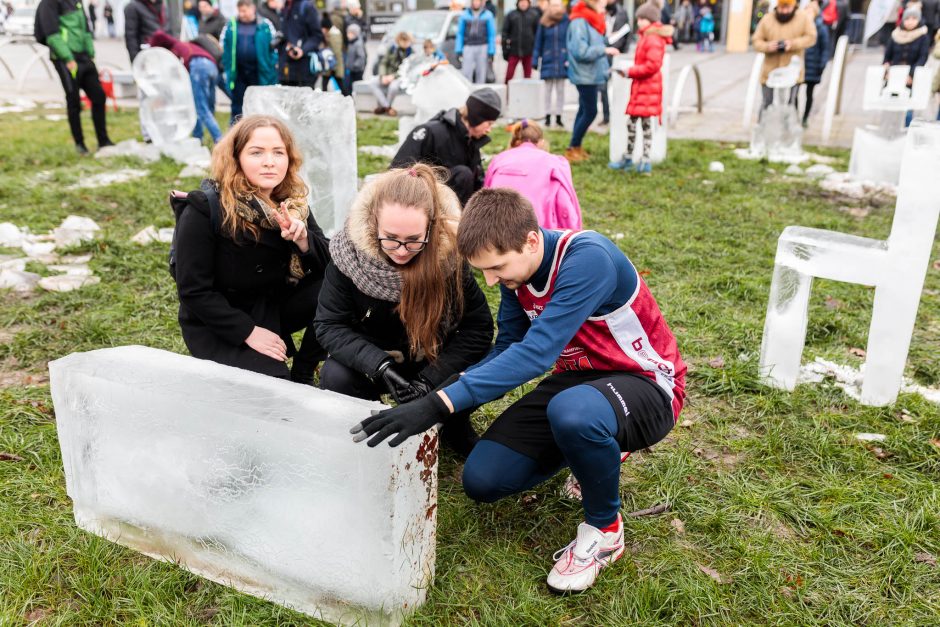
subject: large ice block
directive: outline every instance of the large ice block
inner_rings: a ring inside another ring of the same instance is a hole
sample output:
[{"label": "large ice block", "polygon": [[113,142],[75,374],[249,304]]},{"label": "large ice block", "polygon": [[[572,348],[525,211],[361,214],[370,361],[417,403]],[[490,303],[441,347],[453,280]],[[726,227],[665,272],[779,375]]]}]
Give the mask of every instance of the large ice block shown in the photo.
[{"label": "large ice block", "polygon": [[910,67],[906,65],[889,66],[887,73],[882,65],[866,67],[863,97],[863,110],[885,110],[896,111],[919,110],[927,107],[930,99],[931,73],[929,69],[923,66],[915,68],[911,87],[907,86],[906,80],[910,75]]},{"label": "large ice block", "polygon": [[357,190],[357,154],[355,109],[352,99],[335,92],[318,92],[305,87],[267,86],[254,86],[247,89],[244,101],[244,114],[262,114],[278,116],[287,123],[304,157],[303,177],[310,189],[309,197],[310,207],[320,227],[330,236],[342,227]]},{"label": "large ice block", "polygon": [[164,146],[182,140],[191,135],[196,121],[196,113],[189,75],[182,63],[169,50],[154,47],[143,50],[136,56],[132,65],[134,77],[138,87],[145,96],[141,102],[141,121],[155,146]]},{"label": "large ice block", "polygon": [[435,553],[437,437],[432,433],[414,437],[397,448],[352,443],[349,428],[381,405],[181,355],[136,345],[69,355],[50,363],[51,388],[68,491],[79,527],[159,559],[174,562],[194,573],[323,619],[344,624],[394,624],[423,600],[434,573]]},{"label": "large ice block", "polygon": [[[623,157],[627,147],[627,119],[626,110],[631,87],[631,79],[622,77],[616,72],[612,72],[609,83],[611,118],[609,137],[609,161],[618,161]],[[663,92],[662,99],[664,108],[661,125],[658,119],[654,119],[652,127],[651,163],[659,163],[666,159],[667,145],[667,119],[665,105],[668,101],[670,54],[665,54],[661,71],[663,78]],[[642,153],[642,130],[638,127],[632,160],[638,162]],[[624,56],[614,57],[613,68],[626,71],[633,63]]]},{"label": "large ice block", "polygon": [[852,179],[859,181],[869,181],[897,185],[900,174],[902,156],[905,144],[905,135],[901,133],[892,134],[887,132],[883,127],[866,126],[854,128],[853,143],[850,157],[849,172]]},{"label": "large ice block", "polygon": [[790,390],[796,385],[805,338],[810,288],[814,277],[860,284],[875,287],[874,306],[868,340],[861,402],[872,405],[885,405],[893,402],[898,394],[940,212],[940,124],[915,121],[909,129],[905,141],[896,209],[889,239],[883,241],[835,232],[795,226],[787,227],[779,239],[761,350],[760,364],[761,376],[769,385]]},{"label": "large ice block", "polygon": [[759,122],[753,127],[749,152],[754,156],[765,158],[773,162],[800,162],[806,158],[802,148],[802,139],[803,131],[797,110],[789,99],[792,88],[797,84],[802,67],[802,60],[794,55],[789,65],[771,71],[764,86],[773,89],[773,99],[770,105],[761,112]]},{"label": "large ice block", "polygon": [[422,124],[441,111],[456,107],[463,107],[468,97],[476,88],[464,77],[462,73],[449,64],[434,65],[434,69],[416,79],[414,86],[410,92],[416,111],[414,118],[415,125]]},{"label": "large ice block", "polygon": [[541,79],[532,79],[518,78],[509,82],[507,86],[508,90],[507,97],[506,116],[515,119],[527,118],[532,120],[541,121],[546,116],[545,103],[545,81]]}]

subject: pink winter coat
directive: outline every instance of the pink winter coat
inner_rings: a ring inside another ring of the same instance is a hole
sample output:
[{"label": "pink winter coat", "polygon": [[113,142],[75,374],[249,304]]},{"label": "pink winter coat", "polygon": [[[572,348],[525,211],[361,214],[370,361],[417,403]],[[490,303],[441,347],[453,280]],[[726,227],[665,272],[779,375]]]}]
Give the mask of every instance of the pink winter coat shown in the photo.
[{"label": "pink winter coat", "polygon": [[484,186],[488,188],[503,187],[516,190],[532,203],[540,226],[550,229],[582,229],[582,222],[580,206],[573,184],[570,163],[563,157],[549,153],[528,142],[494,156],[487,169]]}]

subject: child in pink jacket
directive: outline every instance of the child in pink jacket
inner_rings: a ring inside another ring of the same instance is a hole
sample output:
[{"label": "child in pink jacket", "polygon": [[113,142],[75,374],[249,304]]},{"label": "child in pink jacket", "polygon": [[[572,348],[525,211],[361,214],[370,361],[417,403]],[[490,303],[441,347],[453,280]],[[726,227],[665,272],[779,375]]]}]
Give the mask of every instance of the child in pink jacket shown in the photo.
[{"label": "child in pink jacket", "polygon": [[493,157],[487,170],[484,185],[489,188],[504,187],[516,190],[532,203],[541,227],[551,229],[582,229],[582,223],[580,205],[575,191],[569,161],[548,151],[540,125],[524,119],[512,126],[512,137],[509,149]]}]

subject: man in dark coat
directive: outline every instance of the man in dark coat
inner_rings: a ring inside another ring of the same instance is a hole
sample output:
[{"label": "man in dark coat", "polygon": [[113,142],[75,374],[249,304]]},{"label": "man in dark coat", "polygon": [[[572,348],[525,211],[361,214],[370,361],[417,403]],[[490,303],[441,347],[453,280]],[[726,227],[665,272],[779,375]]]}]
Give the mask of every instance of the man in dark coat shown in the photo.
[{"label": "man in dark coat", "polygon": [[221,33],[227,22],[224,16],[215,8],[210,0],[199,0],[198,5],[198,9],[200,16],[198,30],[199,34],[207,34],[221,41]]},{"label": "man in dark coat", "polygon": [[532,58],[535,42],[535,36],[541,15],[537,8],[531,7],[530,0],[518,0],[515,10],[511,11],[506,17],[502,29],[502,38],[503,56],[507,60],[506,83],[510,81],[514,75],[517,64],[522,63],[524,78],[530,78],[532,73]]},{"label": "man in dark coat", "polygon": [[277,32],[281,30],[279,13],[283,5],[283,0],[265,0],[258,5],[258,14],[271,22]]},{"label": "man in dark coat", "polygon": [[488,135],[493,123],[500,115],[502,104],[498,94],[490,88],[481,88],[469,96],[464,107],[441,111],[427,122],[416,127],[405,140],[392,161],[390,168],[407,167],[417,162],[448,168],[450,175],[447,185],[455,192],[462,204],[466,203],[472,194],[483,187],[484,174],[480,149],[490,141]]},{"label": "man in dark coat", "polygon": [[278,75],[280,85],[315,87],[318,75],[310,70],[310,56],[320,50],[324,40],[319,13],[313,3],[308,0],[287,0],[280,14],[283,39],[278,48]]},{"label": "man in dark coat", "polygon": [[[607,0],[605,20],[606,24],[606,34],[610,41],[610,46],[624,53],[628,50],[630,38],[629,17],[619,0]],[[605,82],[599,89],[602,107],[602,118],[601,125],[610,124],[610,110],[607,83]],[[608,56],[608,62],[612,63],[613,57]]]},{"label": "man in dark coat", "polygon": [[928,27],[928,41],[933,42],[940,27],[940,0],[921,0],[921,7],[923,22]]},{"label": "man in dark coat", "polygon": [[149,41],[150,37],[159,30],[164,30],[167,21],[166,10],[161,0],[133,0],[126,5],[124,10],[125,24],[125,41],[127,50],[132,63],[141,49],[142,45]]}]

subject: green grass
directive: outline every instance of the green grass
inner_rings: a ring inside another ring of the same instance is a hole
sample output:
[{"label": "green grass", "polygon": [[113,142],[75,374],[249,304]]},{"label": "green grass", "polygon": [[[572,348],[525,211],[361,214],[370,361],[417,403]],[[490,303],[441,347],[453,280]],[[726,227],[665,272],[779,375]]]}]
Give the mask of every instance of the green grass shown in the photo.
[{"label": "green grass", "polygon": [[[685,423],[650,451],[635,456],[623,468],[622,493],[626,512],[670,502],[667,514],[627,521],[628,552],[585,596],[555,597],[543,585],[552,552],[568,543],[581,516],[579,505],[557,498],[562,475],[525,496],[486,506],[472,503],[461,494],[459,462],[444,454],[440,466],[437,579],[409,625],[753,625],[930,625],[940,623],[940,569],[914,556],[923,552],[940,558],[940,450],[930,439],[940,437],[940,409],[915,395],[902,395],[895,406],[881,409],[860,406],[831,385],[803,386],[790,395],[759,386],[756,365],[777,236],[786,225],[797,224],[885,238],[892,220],[892,205],[874,206],[863,220],[839,210],[859,203],[824,193],[812,182],[786,181],[779,166],[735,160],[728,146],[710,142],[671,141],[669,160],[649,177],[626,176],[606,170],[606,138],[591,134],[585,146],[596,158],[574,169],[586,227],[613,236],[646,277],[677,337],[690,369]],[[104,227],[100,239],[75,250],[95,253],[91,264],[102,283],[70,294],[0,295],[0,439],[0,476],[0,625],[19,625],[40,617],[48,625],[297,625],[314,623],[307,617],[234,591],[77,530],[66,493],[49,390],[43,379],[46,362],[71,352],[136,343],[185,353],[175,319],[177,303],[166,265],[166,245],[138,247],[127,239],[146,224],[173,225],[166,197],[169,188],[194,188],[197,181],[176,179],[181,166],[164,160],[152,165],[77,158],[70,145],[66,124],[0,115],[0,217],[42,232],[72,213],[91,217]],[[848,348],[865,346],[872,302],[871,289],[820,280],[814,285],[805,359],[817,356],[858,365]],[[940,385],[940,269],[930,268],[908,360],[908,374],[923,385]],[[93,190],[65,190],[65,184],[115,166],[148,167],[149,178]],[[360,121],[360,144],[394,142],[395,127],[386,121]],[[136,113],[108,114],[114,140],[135,136]],[[478,427],[483,428],[518,392],[478,412]],[[876,448],[853,439],[861,431],[884,433],[888,439]],[[360,175],[383,169],[384,159],[361,155]],[[726,163],[723,175],[706,172],[712,159]],[[566,134],[552,132],[554,151],[564,149]],[[507,135],[499,131],[492,146],[504,146]],[[832,151],[843,170],[848,155]],[[720,583],[699,567],[717,570]],[[721,356],[724,367],[708,365]]]}]

